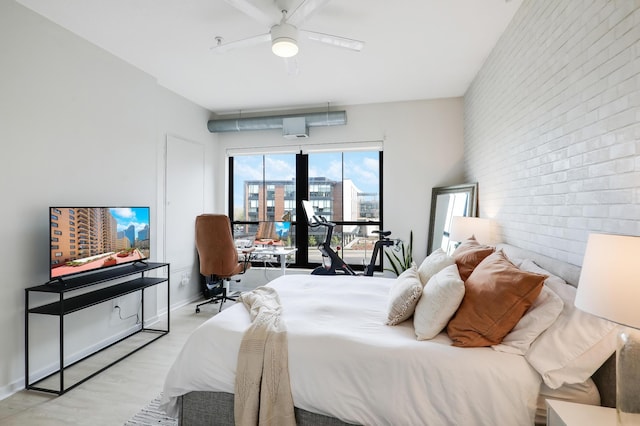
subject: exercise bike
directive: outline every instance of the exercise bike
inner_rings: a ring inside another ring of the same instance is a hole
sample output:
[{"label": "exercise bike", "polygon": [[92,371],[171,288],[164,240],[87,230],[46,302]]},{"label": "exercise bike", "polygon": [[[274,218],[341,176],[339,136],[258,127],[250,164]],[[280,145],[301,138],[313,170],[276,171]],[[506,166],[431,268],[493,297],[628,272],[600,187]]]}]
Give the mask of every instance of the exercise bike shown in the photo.
[{"label": "exercise bike", "polygon": [[[317,246],[322,255],[322,265],[314,269],[310,274],[317,275],[334,275],[338,274],[351,275],[360,275],[353,270],[331,247],[331,242],[333,234],[333,230],[336,224],[328,221],[322,216],[316,216],[310,201],[302,200],[303,205],[308,224],[312,229],[321,226],[327,228],[324,241]],[[373,233],[378,234],[378,239],[375,243],[371,259],[368,265],[365,266],[363,276],[373,276],[378,255],[383,251],[384,247],[396,245],[396,241],[389,238],[391,231],[374,230]]]}]

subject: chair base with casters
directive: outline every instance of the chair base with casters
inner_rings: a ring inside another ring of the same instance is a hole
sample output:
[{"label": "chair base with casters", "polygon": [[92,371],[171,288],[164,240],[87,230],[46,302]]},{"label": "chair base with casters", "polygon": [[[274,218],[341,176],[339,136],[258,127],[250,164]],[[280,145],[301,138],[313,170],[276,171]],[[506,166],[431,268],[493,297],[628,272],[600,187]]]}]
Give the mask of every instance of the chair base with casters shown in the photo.
[{"label": "chair base with casters", "polygon": [[195,309],[196,314],[200,312],[200,307],[207,304],[211,304],[220,303],[219,312],[220,312],[225,301],[232,300],[230,301],[236,301],[237,292],[227,294],[227,289],[224,285],[225,281],[229,282],[233,281],[236,282],[240,282],[240,279],[232,280],[228,278],[220,278],[214,275],[203,278],[203,296],[209,300],[198,304]]}]

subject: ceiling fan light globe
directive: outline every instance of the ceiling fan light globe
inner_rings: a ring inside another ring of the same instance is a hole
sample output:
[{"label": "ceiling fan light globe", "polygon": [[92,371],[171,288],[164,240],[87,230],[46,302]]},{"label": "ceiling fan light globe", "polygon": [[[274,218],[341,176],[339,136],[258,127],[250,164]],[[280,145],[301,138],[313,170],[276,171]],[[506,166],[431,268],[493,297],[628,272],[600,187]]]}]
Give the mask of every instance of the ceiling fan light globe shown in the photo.
[{"label": "ceiling fan light globe", "polygon": [[283,37],[273,40],[272,45],[272,52],[276,55],[280,57],[287,58],[295,56],[299,50],[297,45],[296,40],[288,38]]},{"label": "ceiling fan light globe", "polygon": [[272,41],[272,52],[279,57],[287,58],[295,56],[298,52],[298,47],[297,43],[298,35],[298,31],[295,26],[285,23],[281,23],[272,27],[270,32]]}]

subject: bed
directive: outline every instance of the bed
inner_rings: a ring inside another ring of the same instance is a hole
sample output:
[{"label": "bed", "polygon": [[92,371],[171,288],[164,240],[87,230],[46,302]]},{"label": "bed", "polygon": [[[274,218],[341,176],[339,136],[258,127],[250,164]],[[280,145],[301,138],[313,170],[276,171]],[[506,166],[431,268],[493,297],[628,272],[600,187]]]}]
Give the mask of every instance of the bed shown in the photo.
[{"label": "bed", "polygon": [[[375,425],[418,424],[441,425],[466,424],[488,425],[499,424],[521,425],[544,424],[544,401],[546,397],[613,406],[615,390],[611,345],[600,344],[596,355],[591,347],[588,355],[602,365],[594,375],[569,385],[556,386],[561,375],[552,372],[548,377],[537,370],[543,368],[525,356],[485,347],[454,347],[446,330],[427,340],[417,340],[412,318],[393,326],[387,325],[389,313],[389,295],[396,279],[372,277],[293,275],[289,274],[268,283],[276,290],[282,304],[282,317],[287,329],[289,375],[297,425]],[[190,336],[167,376],[161,403],[168,413],[178,417],[181,425],[234,424],[234,385],[238,354],[243,334],[250,324],[250,315],[239,302],[207,321]],[[525,259],[574,286],[579,277],[580,268],[504,244],[496,247],[516,263]],[[610,337],[609,329],[601,332]]]}]

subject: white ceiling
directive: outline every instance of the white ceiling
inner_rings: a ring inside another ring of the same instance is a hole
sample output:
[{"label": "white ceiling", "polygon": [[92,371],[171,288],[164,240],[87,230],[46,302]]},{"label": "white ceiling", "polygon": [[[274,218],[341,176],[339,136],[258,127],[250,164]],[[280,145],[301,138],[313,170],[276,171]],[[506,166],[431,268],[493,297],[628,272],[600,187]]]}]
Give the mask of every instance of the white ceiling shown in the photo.
[{"label": "white ceiling", "polygon": [[[269,32],[269,28],[220,0],[16,0],[20,3],[155,77],[159,84],[216,113],[300,108],[327,105],[347,105],[462,96],[523,0],[332,0],[316,11],[301,28],[366,41],[362,52],[354,52],[303,39],[299,41],[300,51],[296,57],[298,75],[289,75],[284,60],[272,54],[269,43],[233,50],[221,54],[210,51],[217,35],[229,42]],[[304,0],[250,0],[259,8],[277,13],[280,8],[292,10]]]}]

